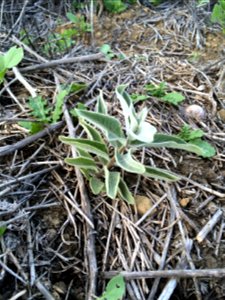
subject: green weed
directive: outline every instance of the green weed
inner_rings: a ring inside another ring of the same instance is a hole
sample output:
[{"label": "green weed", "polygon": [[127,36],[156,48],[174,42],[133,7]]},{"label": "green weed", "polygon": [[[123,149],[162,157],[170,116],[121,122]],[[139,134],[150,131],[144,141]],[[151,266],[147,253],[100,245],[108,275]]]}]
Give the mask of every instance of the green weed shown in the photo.
[{"label": "green weed", "polygon": [[124,131],[122,125],[115,117],[108,115],[107,105],[103,97],[102,91],[100,92],[95,111],[90,111],[86,109],[76,109],[76,114],[80,125],[87,134],[87,138],[74,138],[62,136],[59,137],[60,141],[76,148],[79,156],[75,158],[66,158],[65,162],[80,169],[88,181],[91,191],[95,194],[105,192],[108,197],[112,199],[119,198],[125,200],[130,204],[134,204],[134,199],[122,175],[124,171],[130,173],[137,174],[155,179],[170,181],[175,181],[179,179],[179,176],[166,170],[142,164],[133,157],[134,152],[143,147],[148,147],[152,148],[165,147],[189,151],[201,156],[206,157],[212,156],[212,153],[206,152],[204,148],[193,142],[187,142],[179,137],[175,136],[158,133],[155,127],[148,123],[146,119],[148,112],[147,107],[138,112],[134,108],[133,101],[130,96],[125,90],[126,85],[121,85],[116,88],[116,95],[122,108],[125,121],[125,129]]},{"label": "green weed", "polygon": [[21,48],[16,47],[12,47],[4,54],[0,54],[0,84],[3,82],[7,71],[12,68],[16,66],[20,63],[24,56],[23,49]]},{"label": "green weed", "polygon": [[122,276],[121,275],[117,275],[110,280],[107,285],[105,291],[101,297],[97,298],[97,300],[122,300],[123,297],[125,293],[125,282]]},{"label": "green weed", "polygon": [[212,12],[211,19],[212,22],[216,22],[220,24],[222,28],[224,35],[225,33],[225,0],[218,0],[220,1],[216,4],[215,5]]}]

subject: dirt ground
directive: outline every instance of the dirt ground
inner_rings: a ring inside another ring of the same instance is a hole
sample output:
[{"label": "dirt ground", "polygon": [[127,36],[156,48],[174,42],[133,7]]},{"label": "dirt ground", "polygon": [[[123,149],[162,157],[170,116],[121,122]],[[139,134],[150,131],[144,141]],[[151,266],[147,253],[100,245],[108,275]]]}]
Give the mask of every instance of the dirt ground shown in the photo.
[{"label": "dirt ground", "polygon": [[[74,82],[85,83],[88,87],[79,93],[70,95],[66,100],[68,110],[80,102],[93,109],[100,89],[102,88],[110,113],[122,120],[122,113],[114,92],[117,84],[127,84],[129,93],[143,94],[145,84],[166,82],[168,90],[182,93],[186,100],[177,106],[159,102],[157,98],[149,96],[147,100],[136,104],[136,108],[145,106],[149,109],[148,120],[159,132],[178,134],[181,127],[186,123],[194,129],[202,129],[205,134],[204,139],[216,148],[216,155],[211,158],[203,158],[182,150],[162,149],[148,149],[135,155],[138,160],[144,159],[145,163],[170,170],[182,176],[181,180],[173,184],[144,178],[134,175],[124,174],[132,193],[146,197],[154,206],[147,214],[142,215],[136,206],[131,206],[120,200],[112,201],[104,195],[94,196],[83,179],[78,176],[73,167],[64,164],[64,158],[71,155],[71,148],[59,142],[58,135],[68,135],[69,127],[65,112],[61,120],[55,124],[48,125],[40,132],[32,135],[17,122],[31,117],[27,102],[31,92],[12,71],[8,72],[0,91],[0,226],[6,226],[6,231],[0,238],[0,300],[31,299],[63,299],[67,300],[96,299],[103,291],[109,278],[122,271],[126,279],[126,294],[123,298],[128,300],[179,299],[225,299],[225,235],[224,231],[225,175],[225,51],[225,40],[218,25],[210,24],[210,11],[206,8],[195,8],[192,1],[169,1],[153,10],[140,5],[132,5],[123,13],[113,15],[104,11],[99,15],[98,10],[93,19],[93,35],[86,32],[75,39],[73,46],[62,53],[46,54],[43,50],[43,45],[48,44],[49,33],[62,31],[70,25],[59,25],[56,19],[61,18],[67,22],[65,13],[72,10],[71,1],[10,1],[1,2],[0,36],[1,52],[6,51],[12,45],[23,46],[25,55],[18,69],[24,78],[37,93],[47,99],[49,107],[53,106],[59,85]],[[39,64],[56,59],[87,56],[85,60],[68,64],[60,62],[53,67],[38,68]],[[196,120],[185,115],[186,107],[195,103],[205,109],[205,117]],[[99,53],[99,48],[104,44],[109,44],[115,55],[110,61],[101,55],[93,59],[89,55]],[[86,5],[79,13],[84,15],[90,21],[90,6]],[[72,124],[75,135],[82,134],[75,118]],[[30,43],[25,42],[22,29],[30,39]],[[207,234],[202,236],[206,223],[208,230]],[[168,287],[175,284],[170,296]],[[27,70],[28,66],[36,66],[33,71]]]}]

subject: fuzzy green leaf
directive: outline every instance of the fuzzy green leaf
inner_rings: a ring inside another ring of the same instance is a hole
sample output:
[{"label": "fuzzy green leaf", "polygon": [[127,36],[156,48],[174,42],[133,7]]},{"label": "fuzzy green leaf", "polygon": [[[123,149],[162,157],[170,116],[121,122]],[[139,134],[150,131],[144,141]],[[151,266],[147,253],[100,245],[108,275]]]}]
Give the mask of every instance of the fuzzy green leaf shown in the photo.
[{"label": "fuzzy green leaf", "polygon": [[65,97],[68,95],[68,90],[61,90],[56,97],[55,109],[54,110],[52,114],[52,123],[56,123],[60,118],[63,112],[62,109]]},{"label": "fuzzy green leaf", "polygon": [[125,293],[125,283],[123,277],[120,275],[118,275],[114,277],[107,283],[106,289],[102,296],[99,298],[96,299],[98,300],[122,300],[123,297]]},{"label": "fuzzy green leaf", "polygon": [[187,142],[188,142],[194,139],[203,137],[204,136],[204,132],[200,129],[195,129],[195,130],[190,127],[189,125],[185,124],[181,129],[180,133],[177,136]]},{"label": "fuzzy green leaf", "polygon": [[163,180],[168,181],[176,181],[180,179],[181,178],[177,175],[169,171],[163,169],[152,167],[145,166],[146,172],[142,175],[146,177],[151,177],[151,178]]},{"label": "fuzzy green leaf", "polygon": [[99,132],[92,126],[91,126],[83,120],[82,121],[81,119],[80,124],[84,129],[88,136],[88,138],[94,141],[101,142],[99,143],[104,143],[104,141]]},{"label": "fuzzy green leaf", "polygon": [[40,96],[36,96],[38,97],[31,97],[30,96],[28,105],[32,111],[31,110],[31,114],[39,120],[41,120],[47,122],[49,121],[49,117],[48,115],[50,110],[51,109],[47,108],[47,101]]},{"label": "fuzzy green leaf", "polygon": [[109,171],[106,167],[104,167],[105,177],[105,184],[107,196],[112,199],[115,199],[118,191],[118,186],[120,179],[120,173],[118,172],[113,172]]},{"label": "fuzzy green leaf", "polygon": [[102,190],[104,186],[104,182],[103,182],[99,179],[95,177],[91,177],[89,181],[89,185],[93,193],[93,194],[98,195]]},{"label": "fuzzy green leaf", "polygon": [[25,121],[21,121],[17,123],[19,124],[19,125],[29,130],[31,134],[34,134],[44,129],[45,123],[41,122],[33,122]]},{"label": "fuzzy green leaf", "polygon": [[184,100],[185,100],[185,98],[181,93],[175,92],[170,92],[172,93],[167,93],[167,94],[160,98],[161,99],[166,102],[174,105],[177,105]]},{"label": "fuzzy green leaf", "polygon": [[121,126],[119,122],[116,118],[102,114],[94,112],[83,110],[79,110],[77,109],[76,111],[79,117],[83,118],[87,121],[93,124],[101,130],[107,135],[109,142],[116,144],[122,145],[125,143],[125,139]]},{"label": "fuzzy green leaf", "polygon": [[133,196],[124,180],[121,177],[120,179],[118,193],[120,197],[121,198],[127,202],[129,204],[135,204],[135,201]]},{"label": "fuzzy green leaf", "polygon": [[133,159],[131,154],[131,150],[130,150],[125,154],[120,154],[117,150],[115,154],[116,164],[123,169],[131,173],[142,174],[145,172],[145,166],[141,163]]},{"label": "fuzzy green leaf", "polygon": [[18,65],[21,61],[23,59],[24,53],[22,48],[19,48],[15,46],[16,47],[12,47],[5,53],[4,58],[4,68],[7,69],[12,68]]},{"label": "fuzzy green leaf", "polygon": [[138,128],[138,123],[137,116],[134,109],[133,104],[133,102],[130,96],[125,90],[127,86],[125,85],[121,85],[116,88],[116,93],[117,97],[119,100],[123,111],[123,115],[125,119],[126,128],[127,134],[128,136],[130,133],[131,132],[135,132]]},{"label": "fuzzy green leaf", "polygon": [[95,159],[92,159],[84,157],[78,157],[76,158],[66,158],[65,161],[67,164],[78,167],[79,168],[87,169],[91,169],[97,172],[98,171],[97,166],[94,160]]},{"label": "fuzzy green leaf", "polygon": [[147,122],[142,122],[139,126],[137,131],[135,132],[130,132],[129,134],[129,138],[133,140],[136,140],[147,143],[151,143],[153,141],[155,133],[156,133],[156,128]]},{"label": "fuzzy green leaf", "polygon": [[96,112],[98,113],[105,114],[106,116],[107,112],[107,106],[105,101],[103,97],[103,93],[101,89],[100,92],[100,93],[97,99]]},{"label": "fuzzy green leaf", "polygon": [[216,153],[216,151],[214,147],[207,142],[202,140],[199,138],[195,139],[194,139],[190,141],[189,145],[194,145],[198,147],[200,150],[201,148],[201,153],[200,155],[205,158],[209,158],[214,156]]},{"label": "fuzzy green leaf", "polygon": [[106,145],[102,143],[86,139],[76,138],[72,138],[63,136],[59,136],[60,141],[61,141],[66,144],[73,146],[74,146],[78,149],[84,150],[84,151],[95,154],[100,157],[105,158],[103,159],[109,160],[109,158]]}]

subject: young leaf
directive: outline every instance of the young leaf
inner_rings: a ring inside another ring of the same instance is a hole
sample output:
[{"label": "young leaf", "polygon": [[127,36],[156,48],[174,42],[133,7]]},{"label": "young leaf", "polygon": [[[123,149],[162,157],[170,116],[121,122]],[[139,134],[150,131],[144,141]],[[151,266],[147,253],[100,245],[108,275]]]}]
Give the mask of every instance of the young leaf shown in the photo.
[{"label": "young leaf", "polygon": [[89,185],[93,193],[93,194],[98,195],[102,190],[104,186],[104,183],[99,179],[95,177],[91,177],[89,181]]},{"label": "young leaf", "polygon": [[17,123],[19,124],[19,125],[29,130],[31,134],[34,134],[44,129],[45,123],[41,122],[33,122],[25,121],[21,121]]},{"label": "young leaf", "polygon": [[76,94],[83,90],[87,88],[87,84],[86,83],[72,82],[69,87],[69,89],[68,87],[69,93],[74,93]]},{"label": "young leaf", "polygon": [[145,89],[147,92],[148,93],[153,96],[156,97],[160,98],[166,95],[166,84],[165,82],[161,82],[159,85],[149,84],[145,85]]},{"label": "young leaf", "polygon": [[128,188],[126,183],[125,182],[121,177],[120,179],[118,193],[120,197],[121,198],[127,202],[129,204],[135,204],[135,200],[132,194],[129,190],[129,188]]},{"label": "young leaf", "polygon": [[101,142],[99,143],[104,143],[104,141],[99,132],[92,126],[91,126],[83,120],[80,120],[80,124],[84,129],[88,136],[88,138],[94,141]]},{"label": "young leaf", "polygon": [[77,16],[70,12],[69,11],[66,15],[69,20],[74,23],[76,23],[80,20],[77,18]]},{"label": "young leaf", "polygon": [[47,101],[40,96],[36,96],[38,97],[31,97],[29,98],[29,102],[28,104],[31,110],[31,114],[39,120],[42,121],[48,122],[49,120],[48,114],[49,114],[50,109],[46,107],[47,105]]},{"label": "young leaf", "polygon": [[105,114],[106,116],[107,112],[107,106],[105,101],[103,97],[103,93],[101,89],[100,92],[100,93],[97,99],[96,112],[98,113]]},{"label": "young leaf", "polygon": [[181,93],[175,92],[170,92],[172,93],[168,93],[162,97],[159,98],[166,102],[174,105],[177,105],[184,100],[185,100],[185,98]]},{"label": "young leaf", "polygon": [[86,139],[76,138],[72,138],[63,136],[59,136],[60,141],[64,142],[64,143],[69,145],[74,146],[78,149],[95,154],[100,157],[105,158],[103,159],[109,160],[109,158],[106,145],[102,143]]},{"label": "young leaf", "polygon": [[134,93],[130,95],[131,98],[134,103],[136,103],[140,101],[144,101],[148,99],[149,97],[146,95],[138,94]]},{"label": "young leaf", "polygon": [[137,116],[134,109],[132,100],[130,96],[125,90],[127,86],[125,85],[121,85],[116,88],[116,93],[117,97],[119,100],[122,108],[126,126],[127,133],[133,132],[138,129],[138,123]]},{"label": "young leaf", "polygon": [[195,129],[195,130],[190,127],[189,125],[185,124],[181,129],[180,133],[177,136],[185,141],[187,141],[187,142],[197,138],[200,138],[204,136],[204,132],[200,129]]},{"label": "young leaf", "polygon": [[52,114],[52,123],[56,123],[60,118],[62,114],[62,108],[64,101],[65,98],[68,94],[68,90],[61,90],[56,97],[55,109],[54,110]]},{"label": "young leaf", "polygon": [[151,177],[151,178],[163,180],[168,181],[176,181],[180,179],[181,178],[177,175],[169,171],[163,169],[152,167],[145,166],[146,172],[142,175],[146,177]]},{"label": "young leaf", "polygon": [[89,122],[93,124],[101,130],[106,134],[109,140],[109,142],[114,142],[117,144],[123,145],[125,143],[125,139],[121,126],[119,122],[116,118],[109,116],[104,115],[99,113],[88,111],[83,110],[79,110],[77,109],[76,111],[79,117],[83,118]]},{"label": "young leaf", "polygon": [[126,171],[131,172],[129,173],[143,174],[145,171],[145,166],[139,162],[133,159],[131,155],[131,150],[130,150],[125,154],[120,154],[117,150],[115,154],[116,164],[120,167]]},{"label": "young leaf", "polygon": [[106,289],[102,296],[99,298],[96,299],[98,300],[122,300],[123,297],[125,293],[125,283],[123,277],[120,275],[118,275],[114,277],[107,283]]},{"label": "young leaf", "polygon": [[140,141],[146,143],[150,143],[153,141],[155,133],[156,133],[156,128],[147,122],[142,122],[139,126],[138,130],[135,132],[129,131],[129,139],[134,140]]},{"label": "young leaf", "polygon": [[201,153],[200,155],[205,158],[209,158],[214,156],[216,153],[216,152],[215,148],[208,143],[209,142],[204,141],[199,138],[191,140],[189,144],[194,145],[200,148],[201,149]]},{"label": "young leaf", "polygon": [[0,226],[0,237],[3,236],[7,228],[6,226]]},{"label": "young leaf", "polygon": [[104,167],[105,177],[105,184],[107,196],[112,199],[115,199],[118,192],[118,186],[120,179],[120,173],[118,172],[112,172],[107,169],[107,167]]},{"label": "young leaf", "polygon": [[84,157],[78,157],[76,158],[66,158],[65,161],[67,163],[70,165],[78,167],[78,168],[91,169],[97,172],[98,171],[97,166],[94,160],[95,159],[92,159]]},{"label": "young leaf", "polygon": [[22,60],[24,55],[23,50],[22,48],[19,48],[15,46],[16,47],[12,47],[5,53],[4,58],[4,68],[7,69],[17,66],[21,61]]}]

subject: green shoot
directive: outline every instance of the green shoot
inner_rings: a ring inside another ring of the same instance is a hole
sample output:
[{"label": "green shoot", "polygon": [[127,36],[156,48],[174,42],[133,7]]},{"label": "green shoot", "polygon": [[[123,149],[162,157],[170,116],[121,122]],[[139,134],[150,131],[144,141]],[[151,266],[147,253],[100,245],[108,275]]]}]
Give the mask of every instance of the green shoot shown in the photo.
[{"label": "green shoot", "polygon": [[[60,141],[76,148],[78,155],[76,158],[66,158],[65,162],[80,169],[88,181],[91,190],[94,194],[105,193],[111,199],[121,198],[130,204],[134,204],[134,198],[122,175],[125,172],[137,174],[159,180],[174,181],[179,180],[179,176],[166,170],[146,165],[138,161],[134,156],[134,152],[140,148],[145,147],[153,148],[164,147],[189,151],[201,156],[206,157],[212,156],[215,152],[210,151],[206,144],[200,144],[197,139],[187,142],[180,137],[157,133],[157,129],[145,120],[149,111],[145,108],[138,112],[135,109],[133,100],[125,90],[126,85],[121,85],[116,88],[116,95],[121,105],[125,122],[125,130],[118,119],[108,114],[107,105],[104,99],[102,90],[100,92],[95,111],[91,111],[86,109],[75,109],[75,113],[78,119],[80,125],[86,133],[86,138],[74,138],[62,136],[59,137]],[[195,133],[195,138],[201,135]],[[189,133],[189,140],[191,135]]]},{"label": "green shoot", "polygon": [[110,280],[107,285],[105,291],[101,297],[97,298],[97,300],[122,300],[123,297],[125,293],[125,282],[122,276],[121,275],[117,275]]}]

